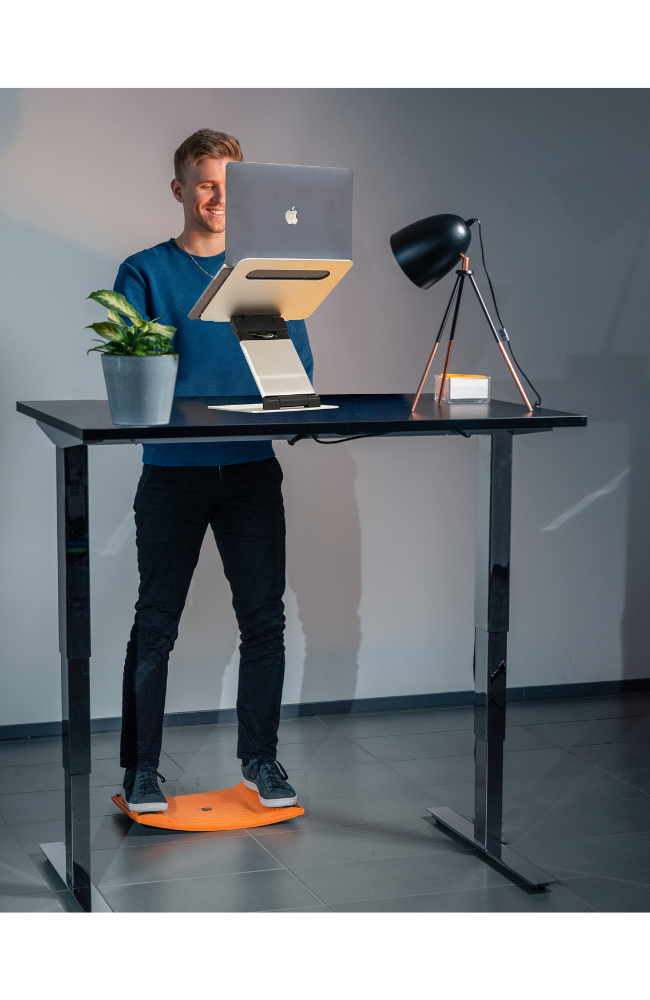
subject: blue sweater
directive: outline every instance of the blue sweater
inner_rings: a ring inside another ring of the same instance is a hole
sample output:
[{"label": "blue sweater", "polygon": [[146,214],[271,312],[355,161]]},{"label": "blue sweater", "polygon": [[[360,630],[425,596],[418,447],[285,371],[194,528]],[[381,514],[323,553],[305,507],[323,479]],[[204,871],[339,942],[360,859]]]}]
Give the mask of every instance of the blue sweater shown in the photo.
[{"label": "blue sweater", "polygon": [[[204,396],[254,396],[260,394],[237,340],[229,324],[188,319],[189,312],[211,280],[174,241],[170,240],[128,257],[120,267],[113,289],[121,293],[149,320],[160,316],[160,323],[177,327],[172,349],[180,356],[175,395],[181,397]],[[271,442],[235,442],[221,443],[143,445],[144,464],[171,466],[216,466],[263,460],[274,456]],[[313,360],[304,321],[288,321],[289,333],[310,379],[313,372]],[[224,253],[215,256],[197,258],[210,275],[216,275],[224,261]]]}]

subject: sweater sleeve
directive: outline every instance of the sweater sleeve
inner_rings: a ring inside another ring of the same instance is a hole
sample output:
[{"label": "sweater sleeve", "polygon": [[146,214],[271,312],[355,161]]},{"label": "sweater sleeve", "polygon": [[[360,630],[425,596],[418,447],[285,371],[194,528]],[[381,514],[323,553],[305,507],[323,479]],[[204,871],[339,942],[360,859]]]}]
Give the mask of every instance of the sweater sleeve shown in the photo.
[{"label": "sweater sleeve", "polygon": [[288,321],[287,325],[289,330],[289,334],[309,378],[313,382],[313,370],[314,366],[312,353],[304,319],[296,321]]},{"label": "sweater sleeve", "polygon": [[142,273],[131,264],[126,261],[121,264],[115,281],[113,290],[124,295],[128,302],[132,305],[148,320],[152,318],[150,298],[148,284]]}]

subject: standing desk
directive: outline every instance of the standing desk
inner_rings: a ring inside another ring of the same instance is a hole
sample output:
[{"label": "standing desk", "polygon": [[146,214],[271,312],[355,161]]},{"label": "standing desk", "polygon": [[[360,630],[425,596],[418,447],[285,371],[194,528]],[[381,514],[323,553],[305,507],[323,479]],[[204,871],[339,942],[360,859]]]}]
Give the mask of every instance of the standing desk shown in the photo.
[{"label": "standing desk", "polygon": [[112,424],[107,401],[61,400],[17,403],[18,411],[34,419],[56,447],[59,606],[62,694],[62,752],[65,775],[65,843],[40,845],[84,912],[110,909],[92,882],[89,787],[91,767],[89,658],[91,654],[88,495],[88,446],[118,444],[280,440],[315,435],[327,439],[357,435],[399,436],[478,435],[475,598],[474,702],[475,762],[475,815],[474,824],[445,806],[428,809],[439,824],[461,836],[483,854],[533,888],[543,890],[553,879],[502,843],[503,742],[505,738],[507,638],[509,613],[512,453],[514,435],[587,425],[587,417],[543,408],[530,413],[522,404],[505,402],[436,404],[432,395],[422,395],[416,414],[410,415],[413,395],[329,395],[321,398],[338,409],[263,412],[252,414],[207,409],[207,405],[258,402],[260,397],[204,397],[176,398],[168,426],[122,427]]}]

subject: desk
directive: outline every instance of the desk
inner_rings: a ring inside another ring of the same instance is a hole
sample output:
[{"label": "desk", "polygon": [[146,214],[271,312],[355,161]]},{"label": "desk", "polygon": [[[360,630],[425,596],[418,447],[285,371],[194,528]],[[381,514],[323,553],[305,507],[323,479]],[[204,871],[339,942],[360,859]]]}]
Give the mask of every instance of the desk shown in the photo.
[{"label": "desk", "polygon": [[529,413],[523,405],[508,402],[436,404],[432,395],[422,395],[416,414],[410,415],[412,395],[343,395],[322,397],[338,409],[247,413],[207,409],[208,405],[259,401],[256,397],[176,398],[168,426],[119,427],[112,424],[107,401],[61,400],[17,403],[18,411],[34,419],[56,447],[59,601],[66,829],[66,844],[40,845],[84,911],[109,909],[91,879],[89,780],[91,769],[89,672],[90,640],[89,526],[88,521],[88,445],[196,442],[227,440],[253,441],[290,439],[298,435],[332,438],[356,435],[407,436],[453,434],[478,435],[475,619],[475,823],[442,806],[429,809],[436,821],[467,840],[478,850],[537,890],[553,880],[502,843],[503,742],[505,738],[507,637],[508,632],[512,459],[513,435],[586,425],[587,417],[545,409]]}]

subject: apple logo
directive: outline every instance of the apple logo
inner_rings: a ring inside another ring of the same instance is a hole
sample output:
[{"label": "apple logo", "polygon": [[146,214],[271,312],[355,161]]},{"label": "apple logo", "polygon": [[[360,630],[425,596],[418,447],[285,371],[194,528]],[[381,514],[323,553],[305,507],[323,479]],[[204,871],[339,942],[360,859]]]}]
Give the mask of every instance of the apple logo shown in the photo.
[{"label": "apple logo", "polygon": [[297,212],[294,205],[291,210],[287,210],[285,214],[285,218],[288,224],[293,225],[297,224],[298,220],[297,216]]}]

